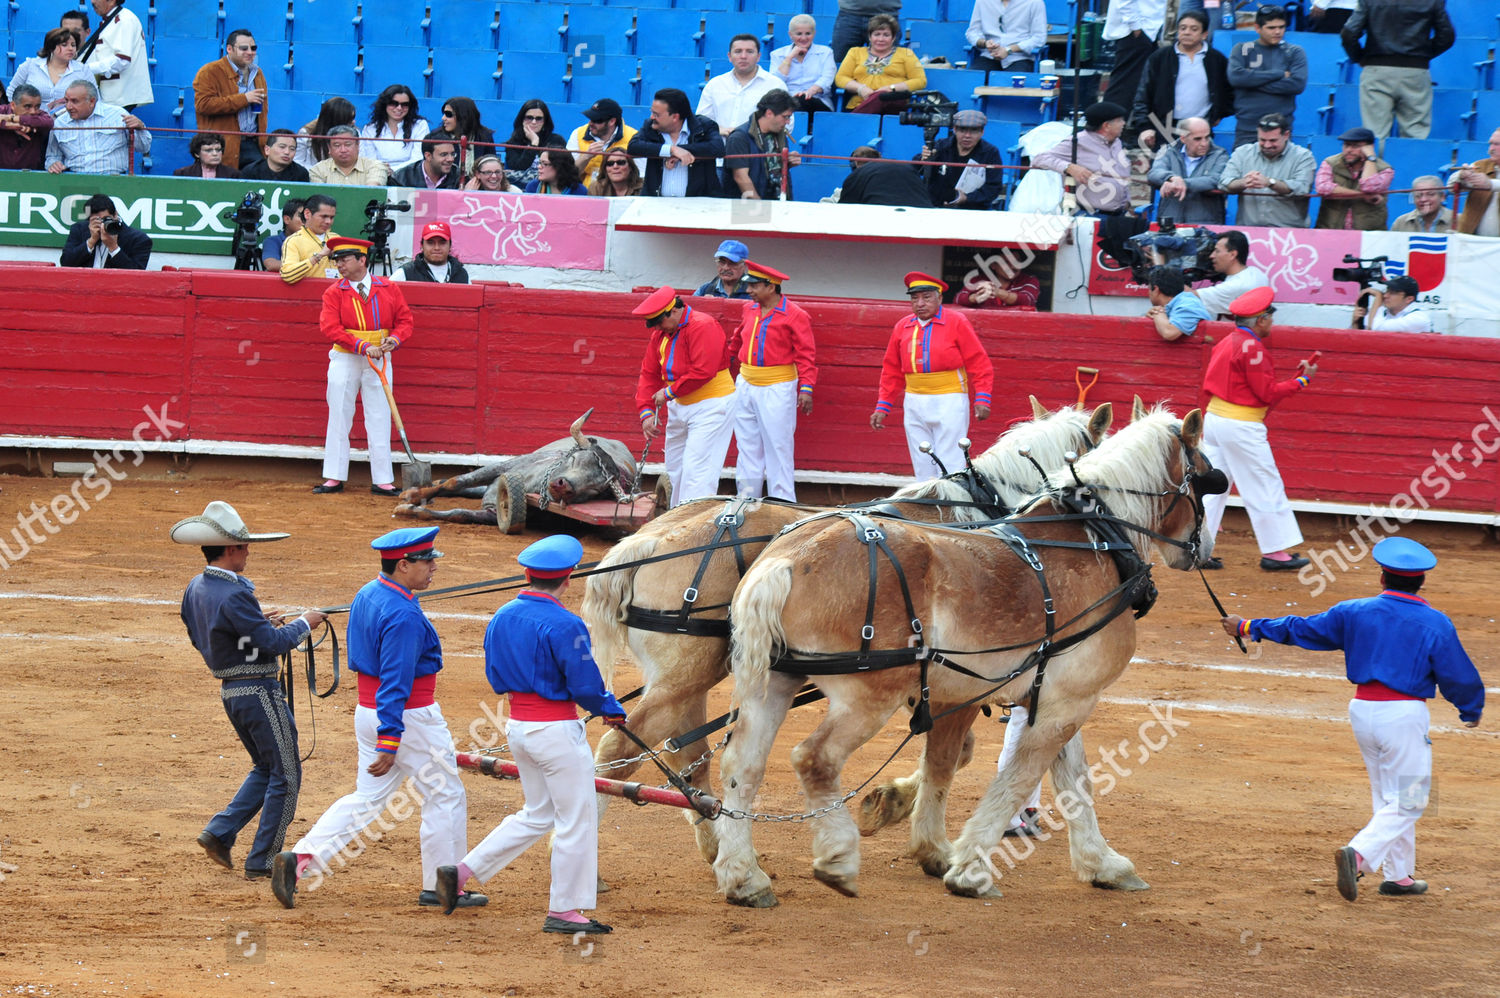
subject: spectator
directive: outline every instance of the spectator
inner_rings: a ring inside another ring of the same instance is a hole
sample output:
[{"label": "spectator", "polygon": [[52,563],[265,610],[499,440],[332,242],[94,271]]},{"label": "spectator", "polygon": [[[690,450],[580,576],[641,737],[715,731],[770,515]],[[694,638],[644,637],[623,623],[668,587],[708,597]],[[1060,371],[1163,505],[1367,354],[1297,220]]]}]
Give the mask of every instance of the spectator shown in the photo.
[{"label": "spectator", "polygon": [[1451,179],[1455,191],[1466,189],[1468,193],[1458,227],[1458,232],[1486,236],[1500,236],[1500,198],[1495,198],[1495,192],[1500,190],[1500,129],[1496,129],[1489,138],[1488,145],[1489,157],[1461,168]]},{"label": "spectator", "polygon": [[1151,269],[1148,279],[1148,297],[1152,306],[1145,314],[1153,323],[1158,334],[1163,340],[1171,341],[1194,335],[1200,322],[1214,319],[1199,296],[1187,289],[1184,276],[1178,268],[1158,264]]},{"label": "spectator", "polygon": [[279,233],[268,237],[262,247],[262,263],[267,272],[279,272],[282,268],[282,257],[284,242],[303,227],[302,211],[306,203],[302,198],[291,198],[286,201],[282,210],[283,230]]},{"label": "spectator", "polygon": [[838,0],[838,11],[832,31],[831,48],[835,65],[841,65],[849,50],[857,46],[868,45],[867,35],[869,20],[877,14],[897,15],[900,10],[900,0]]},{"label": "spectator", "polygon": [[106,195],[97,193],[86,202],[84,218],[71,225],[58,265],[65,267],[146,270],[152,249],[152,240],[147,234],[119,220],[113,201]]},{"label": "spectator", "polygon": [[747,289],[744,280],[748,250],[745,244],[737,240],[727,239],[722,242],[715,252],[717,276],[699,287],[693,294],[697,296],[750,300],[752,296]]},{"label": "spectator", "polygon": [[198,132],[189,143],[189,150],[194,162],[174,171],[175,176],[230,179],[236,179],[242,177],[238,170],[224,165],[225,149],[225,138],[215,133]]},{"label": "spectator", "polygon": [[992,257],[985,271],[988,277],[972,281],[966,280],[964,289],[959,291],[954,302],[957,306],[983,309],[1023,308],[1035,309],[1040,293],[1040,283],[1037,278],[1002,258]]},{"label": "spectator", "polygon": [[1258,192],[1239,198],[1237,221],[1239,225],[1302,228],[1308,227],[1308,204],[1317,166],[1311,151],[1290,142],[1290,122],[1281,114],[1267,114],[1258,121],[1257,144],[1235,148],[1220,179],[1220,188],[1229,193]]},{"label": "spectator", "polygon": [[[1360,302],[1353,310],[1352,328],[1367,328],[1372,331],[1434,333],[1434,328],[1431,315],[1417,304],[1419,287],[1415,279],[1406,274],[1388,279],[1384,294],[1370,288],[1361,294]],[[1378,303],[1374,314],[1366,321],[1367,309],[1364,303],[1365,295],[1372,295]]]},{"label": "spectator", "polygon": [[465,284],[470,284],[469,275],[458,259],[451,252],[451,228],[447,222],[429,222],[423,227],[421,241],[422,252],[418,257],[397,270],[392,279],[396,281]]},{"label": "spectator", "polygon": [[1077,157],[1073,162],[1073,138],[1064,139],[1051,149],[1033,158],[1032,167],[1054,171],[1073,178],[1077,182],[1076,197],[1080,212],[1098,217],[1126,214],[1130,209],[1129,188],[1130,169],[1120,137],[1125,125],[1125,109],[1118,104],[1100,101],[1085,111],[1086,130],[1077,137]]},{"label": "spectator", "polygon": [[457,144],[454,137],[443,131],[429,133],[422,141],[423,155],[421,160],[403,167],[392,175],[390,182],[393,186],[427,189],[442,189],[455,190],[459,188],[459,172],[456,164],[457,156]]},{"label": "spectator", "polygon": [[48,138],[54,122],[52,116],[41,111],[41,97],[37,88],[27,84],[21,84],[12,91],[9,104],[0,104],[0,170],[41,170],[44,166]]},{"label": "spectator", "polygon": [[713,120],[718,124],[721,135],[726,136],[749,121],[761,97],[773,90],[787,90],[783,81],[758,65],[761,51],[758,39],[749,33],[732,37],[728,56],[733,69],[711,79],[705,84],[696,109],[696,114]]},{"label": "spectator", "polygon": [[972,50],[969,59],[969,68],[1031,73],[1035,67],[1034,53],[1047,44],[1047,14],[1044,0],[976,0],[965,36]]},{"label": "spectator", "polygon": [[247,166],[260,156],[260,138],[256,133],[266,133],[268,109],[266,79],[257,62],[258,45],[248,30],[238,29],[228,34],[224,57],[204,65],[196,74],[193,86],[197,125],[200,131],[222,133],[225,161],[232,167]]},{"label": "spectator", "polygon": [[1195,293],[1211,317],[1229,313],[1230,305],[1241,295],[1256,288],[1270,286],[1269,278],[1262,270],[1248,265],[1249,243],[1244,233],[1237,230],[1229,230],[1219,234],[1210,258],[1214,270],[1224,278],[1218,283],[1196,289]]},{"label": "spectator", "polygon": [[769,64],[771,72],[780,80],[792,96],[797,110],[810,112],[833,110],[833,86],[837,66],[832,49],[825,45],[815,44],[816,20],[806,13],[793,16],[787,26],[791,44],[774,49],[770,55]]},{"label": "spectator", "polygon": [[514,189],[507,182],[502,160],[496,155],[481,156],[475,163],[473,176],[464,186],[464,190],[485,191],[505,191]]},{"label": "spectator", "polygon": [[1255,140],[1257,124],[1265,115],[1276,114],[1283,117],[1289,132],[1294,119],[1295,99],[1306,87],[1308,80],[1308,65],[1305,51],[1297,45],[1283,41],[1289,20],[1285,9],[1278,6],[1262,6],[1256,12],[1257,40],[1234,45],[1229,56],[1228,79],[1234,90],[1234,110],[1236,118],[1235,149]]},{"label": "spectator", "polygon": [[1223,225],[1226,215],[1226,198],[1218,189],[1220,178],[1229,162],[1229,153],[1214,142],[1208,120],[1200,117],[1182,119],[1178,126],[1182,131],[1181,139],[1165,148],[1157,155],[1148,175],[1148,183],[1161,194],[1157,209],[1157,218],[1187,225]]},{"label": "spectator", "polygon": [[878,152],[871,146],[861,146],[851,152],[850,171],[838,191],[838,204],[872,204],[911,207],[931,207],[931,197],[921,176],[906,163],[882,160]]},{"label": "spectator", "polygon": [[598,178],[605,152],[612,149],[624,149],[636,133],[635,129],[624,124],[622,118],[623,112],[619,104],[611,98],[601,98],[584,112],[587,121],[572,133],[565,147],[574,152],[582,183],[589,187]]},{"label": "spectator", "polygon": [[1165,0],[1115,0],[1108,5],[1102,37],[1115,42],[1115,60],[1108,77],[1109,83],[1101,99],[1128,108],[1133,105],[1141,77],[1148,59],[1157,49],[1157,41],[1165,22]]},{"label": "spectator", "polygon": [[1440,178],[1434,175],[1422,175],[1411,181],[1412,191],[1410,197],[1415,209],[1397,217],[1390,230],[1394,232],[1427,233],[1447,233],[1455,230],[1455,219],[1452,211],[1444,206],[1446,191]]},{"label": "spectator", "polygon": [[137,16],[125,8],[125,0],[92,0],[93,9],[102,19],[91,50],[86,46],[78,58],[89,66],[97,80],[97,88],[104,102],[130,111],[139,106],[152,103],[153,97],[144,32]]},{"label": "spectator", "polygon": [[53,173],[70,172],[84,174],[124,174],[128,172],[135,148],[145,154],[150,152],[152,136],[139,119],[118,106],[100,101],[96,87],[87,81],[74,81],[65,91],[65,114],[57,117],[48,139],[45,160],[48,171]]},{"label": "spectator", "polygon": [[530,99],[523,103],[515,118],[504,156],[507,181],[517,189],[521,189],[538,176],[538,152],[545,147],[566,148],[565,140],[555,132],[553,120],[546,102],[539,99]]},{"label": "spectator", "polygon": [[1316,224],[1317,228],[1368,231],[1385,231],[1387,224],[1386,194],[1394,177],[1394,169],[1375,155],[1375,134],[1365,128],[1351,128],[1341,135],[1342,151],[1324,160],[1318,168],[1315,183],[1315,192],[1323,198]]},{"label": "spectator", "polygon": [[954,115],[950,136],[935,146],[924,146],[920,158],[934,163],[921,168],[933,207],[991,209],[1004,188],[1003,170],[985,168],[989,166],[999,167],[1004,161],[999,149],[982,137],[987,117],[978,110],[964,109]]},{"label": "spectator", "polygon": [[1192,118],[1206,119],[1210,131],[1221,120],[1233,114],[1233,93],[1227,75],[1228,58],[1206,43],[1208,18],[1202,11],[1187,11],[1178,18],[1175,46],[1160,48],[1148,58],[1134,97],[1129,125],[1131,130],[1138,133],[1142,148],[1156,149],[1160,140],[1170,141],[1172,135],[1187,128],[1186,122]]},{"label": "spectator", "polygon": [[[787,130],[794,113],[794,104],[791,95],[784,90],[769,90],[761,97],[750,119],[743,125],[731,132],[726,140],[725,159],[721,181],[725,196],[746,199],[776,200],[782,196],[784,185],[782,153],[789,149]],[[787,153],[787,163],[793,167],[801,163],[800,155],[793,149]],[[755,154],[766,154],[755,158],[739,158]]]},{"label": "spectator", "polygon": [[1306,21],[1311,23],[1304,25],[1304,29],[1316,33],[1339,34],[1350,16],[1359,5],[1359,0],[1313,0],[1306,12]]},{"label": "spectator", "polygon": [[356,111],[352,103],[341,97],[333,97],[323,102],[317,118],[298,129],[295,161],[309,172],[319,162],[329,157],[327,134],[335,127],[354,124]]},{"label": "spectator", "polygon": [[532,193],[581,196],[587,196],[588,190],[581,182],[577,167],[572,155],[565,150],[548,148],[542,151],[538,159],[538,176],[525,186],[522,193]]},{"label": "spectator", "polygon": [[843,58],[835,77],[836,86],[845,91],[848,110],[874,114],[900,110],[906,106],[907,94],[926,88],[926,74],[912,50],[895,45],[900,33],[899,21],[892,14],[877,14],[870,18],[867,26],[868,46],[851,48]]},{"label": "spectator", "polygon": [[80,48],[85,40],[90,37],[91,22],[86,12],[74,9],[64,11],[59,20],[59,26],[71,30],[77,38]]},{"label": "spectator", "polygon": [[460,175],[471,175],[477,158],[496,154],[493,131],[482,124],[480,112],[474,101],[468,97],[458,96],[445,101],[442,108],[441,129],[460,141],[460,149],[464,148],[462,140],[467,139],[468,144],[462,155],[464,160],[460,167]]},{"label": "spectator", "polygon": [[287,237],[282,246],[281,280],[288,284],[294,284],[309,276],[319,276],[332,279],[339,276],[337,267],[329,259],[328,240],[338,235],[330,230],[336,215],[337,201],[332,197],[319,194],[308,198],[301,215],[303,224],[297,231]]},{"label": "spectator", "polygon": [[307,183],[310,179],[308,170],[294,160],[297,152],[297,137],[287,128],[273,130],[265,139],[262,158],[257,159],[241,171],[241,178],[270,181],[280,183]]},{"label": "spectator", "polygon": [[389,170],[385,162],[360,155],[363,145],[360,132],[351,125],[334,127],[328,134],[329,157],[317,163],[309,172],[311,183],[328,185],[381,186],[388,182]]},{"label": "spectator", "polygon": [[[1401,136],[1425,140],[1430,135],[1433,85],[1429,69],[1430,61],[1454,46],[1455,30],[1445,8],[1445,0],[1362,0],[1341,31],[1342,45],[1352,61],[1362,66],[1359,85],[1361,121],[1382,143],[1390,133],[1393,117],[1398,122]],[[1360,36],[1367,36],[1362,46]]]},{"label": "spectator", "polygon": [[627,150],[633,157],[648,157],[643,192],[647,196],[680,197],[714,197],[720,195],[720,185],[714,160],[724,154],[725,142],[714,119],[692,114],[686,93],[674,88],[666,88],[655,92],[649,119],[627,145]]},{"label": "spectator", "polygon": [[636,160],[630,157],[625,150],[615,149],[605,154],[603,158],[603,168],[589,188],[590,195],[607,197],[634,196],[640,194],[643,184],[643,179]]},{"label": "spectator", "polygon": [[45,33],[43,45],[36,56],[26,59],[18,68],[11,80],[7,92],[13,101],[18,86],[29,85],[37,90],[47,111],[63,105],[66,88],[74,81],[93,82],[93,74],[85,64],[77,60],[78,38],[69,28],[57,27]]},{"label": "spectator", "polygon": [[359,132],[362,142],[359,156],[383,163],[392,171],[420,160],[423,154],[420,142],[429,132],[429,124],[419,113],[418,98],[405,84],[392,84],[380,92],[373,104],[369,120]]}]

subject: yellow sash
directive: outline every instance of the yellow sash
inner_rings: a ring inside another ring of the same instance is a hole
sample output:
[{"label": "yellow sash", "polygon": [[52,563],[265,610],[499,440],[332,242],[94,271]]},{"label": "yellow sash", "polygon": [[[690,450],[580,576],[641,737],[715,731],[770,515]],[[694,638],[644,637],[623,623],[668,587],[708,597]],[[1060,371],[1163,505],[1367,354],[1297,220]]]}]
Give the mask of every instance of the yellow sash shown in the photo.
[{"label": "yellow sash", "polygon": [[1207,411],[1222,417],[1239,421],[1254,422],[1262,422],[1268,410],[1267,407],[1259,407],[1245,406],[1226,401],[1215,396],[1211,398],[1207,407]]},{"label": "yellow sash", "polygon": [[789,364],[765,366],[742,364],[740,370],[741,374],[749,384],[757,386],[767,386],[797,380],[797,369],[795,364]]},{"label": "yellow sash", "polygon": [[964,369],[924,373],[905,373],[906,392],[914,394],[931,395],[967,392]]},{"label": "yellow sash", "polygon": [[[372,345],[378,345],[387,335],[388,331],[384,329],[366,330],[345,328],[345,332],[359,340]],[[334,348],[335,352],[352,353],[356,352],[335,343]]]},{"label": "yellow sash", "polygon": [[675,402],[688,405],[709,399],[732,395],[734,391],[734,383],[727,368],[719,372],[704,385],[688,395],[676,397]]}]

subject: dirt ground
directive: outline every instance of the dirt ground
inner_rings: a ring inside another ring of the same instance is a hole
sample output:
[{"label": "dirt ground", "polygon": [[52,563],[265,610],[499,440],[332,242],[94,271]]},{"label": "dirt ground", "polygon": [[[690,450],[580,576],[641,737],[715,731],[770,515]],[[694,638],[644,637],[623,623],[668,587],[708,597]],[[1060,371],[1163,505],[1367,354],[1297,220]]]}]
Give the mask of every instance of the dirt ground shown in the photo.
[{"label": "dirt ground", "polygon": [[[1493,724],[1465,731],[1450,704],[1434,701],[1435,795],[1419,829],[1418,871],[1432,886],[1422,899],[1379,898],[1370,877],[1353,905],[1334,891],[1332,853],[1369,817],[1368,783],[1344,714],[1349,691],[1338,656],[1268,645],[1243,658],[1225,638],[1197,577],[1157,568],[1162,599],[1142,624],[1139,660],[1111,690],[1084,733],[1091,761],[1123,741],[1126,751],[1098,808],[1104,831],[1152,886],[1146,893],[1109,893],[1075,881],[1060,835],[1001,877],[1002,900],[953,898],[905,857],[904,828],[864,839],[860,898],[843,898],[812,880],[807,826],[763,824],[755,832],[782,903],[776,910],[742,910],[723,902],[679,812],[614,805],[601,844],[601,868],[612,885],[597,914],[617,929],[588,948],[539,931],[548,881],[545,851],[537,848],[489,882],[490,907],[447,917],[419,907],[418,822],[406,820],[292,910],[281,909],[266,886],[209,864],[192,839],[230,797],[248,764],[176,613],[182,588],[202,565],[198,551],[168,542],[169,525],[217,498],[232,500],[255,530],[290,529],[293,539],[254,548],[248,571],[268,608],[344,603],[378,570],[367,541],[393,526],[389,501],[363,494],[311,497],[305,484],[187,477],[126,482],[0,573],[5,698],[0,703],[0,989],[15,995],[713,995],[832,994],[1337,995],[1500,994],[1500,882],[1492,866],[1500,808],[1500,754]],[[1491,686],[1500,670],[1500,547],[1478,527],[1412,527],[1442,560],[1427,595],[1453,618]],[[1377,573],[1368,562],[1342,575],[1319,597],[1290,577],[1260,572],[1244,516],[1232,511],[1219,550],[1229,568],[1210,577],[1230,610],[1255,616],[1308,611],[1376,589]],[[304,753],[317,732],[291,840],[354,783],[353,682],[311,708],[300,694],[296,712]],[[483,626],[500,597],[482,596],[431,605],[448,656],[438,695],[461,748],[489,693],[480,655]],[[438,586],[508,575],[524,542],[482,527],[445,528]],[[759,808],[790,813],[802,807],[787,752],[822,716],[816,705],[794,713],[778,743]],[[958,776],[949,815],[954,835],[991,774],[1003,729],[981,718],[977,762]],[[13,518],[67,490],[69,479],[0,477],[0,539],[9,544]],[[471,843],[519,805],[519,785],[468,776]],[[898,722],[851,761],[847,776],[862,781],[900,740]],[[1302,516],[1309,549],[1331,548],[1352,525],[1332,518]],[[1141,726],[1155,715],[1185,725],[1171,738]],[[908,772],[918,752],[910,745],[887,775]],[[609,541],[586,537],[587,557],[601,556]],[[634,687],[636,674],[623,670],[616,688]]]}]

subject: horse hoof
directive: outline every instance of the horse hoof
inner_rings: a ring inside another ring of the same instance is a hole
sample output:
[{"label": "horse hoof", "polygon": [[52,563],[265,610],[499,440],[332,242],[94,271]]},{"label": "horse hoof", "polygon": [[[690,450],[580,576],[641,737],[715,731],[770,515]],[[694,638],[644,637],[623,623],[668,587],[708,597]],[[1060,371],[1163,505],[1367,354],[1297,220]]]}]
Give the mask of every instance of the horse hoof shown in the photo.
[{"label": "horse hoof", "polygon": [[402,491],[399,496],[400,500],[404,503],[418,505],[422,504],[423,500],[419,488],[413,487]]},{"label": "horse hoof", "polygon": [[939,857],[929,857],[919,860],[920,869],[929,876],[940,879],[944,878],[951,867],[951,863],[946,859]]},{"label": "horse hoof", "polygon": [[417,507],[414,503],[402,502],[393,508],[393,515],[408,516],[415,514]]},{"label": "horse hoof", "polygon": [[1149,884],[1133,872],[1111,882],[1096,880],[1092,881],[1092,886],[1103,889],[1129,891],[1143,891],[1149,889]]},{"label": "horse hoof", "polygon": [[819,870],[815,868],[813,872],[815,878],[846,897],[858,897],[857,881],[855,877],[834,874]]},{"label": "horse hoof", "polygon": [[779,902],[771,888],[765,888],[752,894],[741,897],[731,895],[727,897],[728,902],[734,905],[750,908],[772,908],[778,906]]},{"label": "horse hoof", "polygon": [[864,797],[861,803],[857,820],[857,825],[862,836],[871,836],[884,827],[904,819],[911,811],[910,802],[906,800],[895,785],[888,784],[876,788]]},{"label": "horse hoof", "polygon": [[984,887],[961,884],[957,884],[945,880],[945,885],[949,892],[956,896],[987,900],[1003,898],[1003,894],[993,884]]}]

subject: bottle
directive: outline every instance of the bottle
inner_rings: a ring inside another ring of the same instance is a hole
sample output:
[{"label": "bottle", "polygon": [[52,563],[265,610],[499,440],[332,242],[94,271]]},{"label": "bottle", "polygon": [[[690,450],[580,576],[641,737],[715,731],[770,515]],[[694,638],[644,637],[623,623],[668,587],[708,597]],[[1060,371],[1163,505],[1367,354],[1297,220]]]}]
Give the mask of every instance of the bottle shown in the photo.
[{"label": "bottle", "polygon": [[1221,25],[1224,30],[1235,30],[1236,24],[1233,0],[1225,0],[1222,4]]}]

